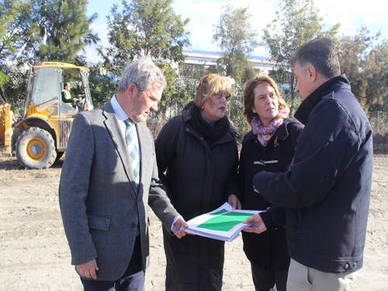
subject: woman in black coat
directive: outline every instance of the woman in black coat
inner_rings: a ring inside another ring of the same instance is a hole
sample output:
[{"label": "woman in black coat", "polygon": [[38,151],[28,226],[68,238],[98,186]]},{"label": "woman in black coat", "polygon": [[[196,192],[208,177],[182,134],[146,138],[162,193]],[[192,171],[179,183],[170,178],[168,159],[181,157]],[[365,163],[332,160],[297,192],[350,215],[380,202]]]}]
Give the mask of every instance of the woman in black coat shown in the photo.
[{"label": "woman in black coat", "polygon": [[[223,77],[215,74],[209,74],[202,78],[196,90],[195,100],[187,105],[183,110],[182,114],[172,119],[164,126],[156,140],[156,153],[159,170],[159,174],[167,188],[172,203],[178,212],[187,220],[204,213],[215,209],[227,201],[237,207],[239,203],[236,195],[238,188],[237,176],[238,154],[235,134],[225,114],[227,102],[231,95],[233,80],[227,77]],[[167,261],[165,290],[200,291],[221,290],[222,284],[224,257],[224,242],[197,236],[188,235],[181,239],[173,237],[168,230],[164,230],[164,247]]]},{"label": "woman in black coat", "polygon": [[258,194],[254,190],[252,182],[254,174],[263,170],[277,172],[287,170],[292,160],[297,139],[303,128],[301,124],[287,118],[289,110],[287,105],[282,97],[274,80],[267,75],[260,75],[246,83],[244,90],[244,114],[252,129],[244,137],[241,151],[239,167],[240,197],[243,209],[249,209],[266,210],[260,214],[266,229],[261,235],[243,232],[244,251],[251,264],[252,275],[256,290],[270,290],[276,284],[277,291],[285,291],[289,261],[284,226],[285,221],[283,209],[273,207]]}]

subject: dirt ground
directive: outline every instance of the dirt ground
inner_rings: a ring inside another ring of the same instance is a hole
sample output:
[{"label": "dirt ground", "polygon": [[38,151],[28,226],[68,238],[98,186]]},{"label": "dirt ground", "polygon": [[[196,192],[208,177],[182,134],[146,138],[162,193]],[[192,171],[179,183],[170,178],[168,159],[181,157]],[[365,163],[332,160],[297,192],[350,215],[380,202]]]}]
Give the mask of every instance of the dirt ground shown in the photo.
[{"label": "dirt ground", "polygon": [[[60,217],[58,203],[58,185],[61,168],[61,161],[56,167],[45,170],[26,170],[19,167],[14,158],[0,158],[0,290],[81,290],[81,285],[70,263],[70,256]],[[360,291],[379,291],[388,290],[388,201],[386,197],[388,193],[388,156],[376,156],[374,162],[373,188],[366,243],[364,268],[360,271],[355,290]],[[250,275],[250,267],[242,249],[241,237],[226,245],[224,276],[224,290],[254,290]],[[165,261],[161,236],[161,226],[153,214],[151,220],[151,258],[146,280],[146,290],[164,290],[164,275]]]}]

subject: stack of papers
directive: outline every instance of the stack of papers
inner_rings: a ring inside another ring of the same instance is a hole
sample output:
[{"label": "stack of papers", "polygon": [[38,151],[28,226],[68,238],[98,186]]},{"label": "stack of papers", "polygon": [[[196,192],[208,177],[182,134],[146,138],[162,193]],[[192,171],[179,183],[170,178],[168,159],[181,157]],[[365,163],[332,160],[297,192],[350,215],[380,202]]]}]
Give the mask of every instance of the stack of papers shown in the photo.
[{"label": "stack of papers", "polygon": [[232,241],[238,236],[243,228],[247,226],[247,224],[242,223],[261,211],[253,210],[237,210],[232,208],[230,204],[224,203],[222,206],[210,212],[203,214],[192,219],[187,222],[188,226],[186,232],[193,234],[223,241]]}]

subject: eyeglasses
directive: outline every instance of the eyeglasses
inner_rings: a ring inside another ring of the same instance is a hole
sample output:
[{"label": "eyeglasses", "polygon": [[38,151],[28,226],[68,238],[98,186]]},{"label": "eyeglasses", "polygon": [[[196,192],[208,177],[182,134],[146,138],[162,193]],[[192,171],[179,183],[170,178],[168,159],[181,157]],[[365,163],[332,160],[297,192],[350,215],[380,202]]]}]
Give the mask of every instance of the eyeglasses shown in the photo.
[{"label": "eyeglasses", "polygon": [[227,102],[231,96],[231,94],[224,92],[218,92],[213,94],[210,96],[214,96],[214,97],[219,100],[223,98],[224,96]]}]

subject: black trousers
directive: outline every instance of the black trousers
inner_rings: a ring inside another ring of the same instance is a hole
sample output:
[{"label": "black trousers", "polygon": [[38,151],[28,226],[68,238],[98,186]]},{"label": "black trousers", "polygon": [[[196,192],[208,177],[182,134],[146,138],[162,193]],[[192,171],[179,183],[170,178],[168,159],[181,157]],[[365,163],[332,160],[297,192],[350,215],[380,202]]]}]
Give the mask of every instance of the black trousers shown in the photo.
[{"label": "black trousers", "polygon": [[256,264],[251,262],[251,266],[252,276],[256,291],[270,291],[276,284],[276,291],[286,291],[287,278],[288,274],[288,269],[275,270],[271,269],[266,269]]},{"label": "black trousers", "polygon": [[104,291],[113,290],[111,289],[113,286],[115,291],[143,291],[144,289],[145,276],[144,271],[139,271],[139,272],[132,274],[121,279],[117,281],[100,281],[92,280],[81,278],[82,283],[85,291]]},{"label": "black trousers", "polygon": [[221,291],[222,287],[224,256],[224,242],[197,236],[186,236],[181,239],[172,236],[163,228],[164,246],[166,257],[166,270],[165,291]]},{"label": "black trousers", "polygon": [[87,279],[81,277],[81,281],[83,285],[85,291],[109,291],[113,286],[115,291],[144,291],[145,274],[141,266],[141,254],[140,239],[138,235],[135,244],[132,257],[126,271],[123,276],[116,281],[102,281]]}]

